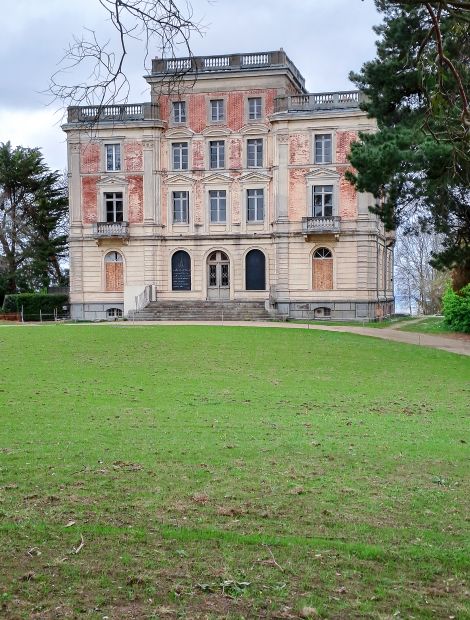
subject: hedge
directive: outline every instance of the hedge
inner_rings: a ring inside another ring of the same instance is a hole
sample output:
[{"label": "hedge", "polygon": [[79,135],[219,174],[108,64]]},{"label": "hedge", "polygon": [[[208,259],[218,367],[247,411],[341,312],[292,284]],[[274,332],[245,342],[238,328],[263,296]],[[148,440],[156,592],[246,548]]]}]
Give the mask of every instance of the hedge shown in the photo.
[{"label": "hedge", "polygon": [[24,293],[14,294],[6,295],[3,304],[3,312],[21,312],[22,307],[25,319],[39,319],[39,314],[53,314],[56,308],[59,314],[63,313],[62,307],[69,304],[68,295],[62,294],[25,293]]},{"label": "hedge", "polygon": [[470,284],[466,284],[460,291],[456,292],[449,288],[444,295],[443,300],[443,312],[446,324],[453,330],[468,333],[470,333]]}]

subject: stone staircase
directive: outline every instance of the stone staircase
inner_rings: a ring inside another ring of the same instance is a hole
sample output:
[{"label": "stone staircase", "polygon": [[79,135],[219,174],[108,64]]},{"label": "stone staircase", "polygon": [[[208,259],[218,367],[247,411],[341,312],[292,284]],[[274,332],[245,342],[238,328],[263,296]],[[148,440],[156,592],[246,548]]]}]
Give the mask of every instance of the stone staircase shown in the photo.
[{"label": "stone staircase", "polygon": [[240,321],[261,321],[272,320],[272,316],[266,311],[264,302],[234,301],[195,301],[152,301],[143,309],[129,313],[129,320],[156,321]]}]

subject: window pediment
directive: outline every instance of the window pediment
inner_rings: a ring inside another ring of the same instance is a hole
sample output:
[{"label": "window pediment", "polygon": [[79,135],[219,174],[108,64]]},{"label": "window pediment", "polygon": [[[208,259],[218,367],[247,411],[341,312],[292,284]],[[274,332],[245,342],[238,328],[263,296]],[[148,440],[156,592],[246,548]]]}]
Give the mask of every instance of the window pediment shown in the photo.
[{"label": "window pediment", "polygon": [[106,175],[101,177],[100,181],[97,184],[98,187],[105,187],[109,188],[127,186],[128,182],[124,176],[116,176]]},{"label": "window pediment", "polygon": [[169,139],[180,139],[184,138],[188,139],[192,138],[196,133],[185,127],[179,127],[170,129],[165,133],[165,137]]},{"label": "window pediment", "polygon": [[213,174],[209,174],[204,177],[203,181],[206,183],[230,183],[232,180],[229,174],[221,173],[215,173]]},{"label": "window pediment", "polygon": [[245,183],[249,182],[262,183],[269,182],[271,179],[271,175],[266,173],[258,172],[249,172],[240,176],[240,182]]},{"label": "window pediment", "polygon": [[329,168],[315,168],[306,174],[305,177],[307,181],[317,181],[321,180],[324,181],[328,180],[332,182],[336,182],[340,179],[340,175],[336,171],[335,169]]},{"label": "window pediment", "polygon": [[241,128],[240,132],[244,135],[254,135],[266,134],[270,131],[266,126],[260,123],[251,123]]},{"label": "window pediment", "polygon": [[231,133],[231,131],[225,127],[222,127],[217,126],[213,127],[207,127],[200,133],[206,137],[220,137],[229,136]]},{"label": "window pediment", "polygon": [[185,175],[183,174],[174,174],[172,175],[168,175],[166,182],[168,184],[177,184],[175,185],[181,184],[188,185],[191,181],[192,180],[190,174]]}]

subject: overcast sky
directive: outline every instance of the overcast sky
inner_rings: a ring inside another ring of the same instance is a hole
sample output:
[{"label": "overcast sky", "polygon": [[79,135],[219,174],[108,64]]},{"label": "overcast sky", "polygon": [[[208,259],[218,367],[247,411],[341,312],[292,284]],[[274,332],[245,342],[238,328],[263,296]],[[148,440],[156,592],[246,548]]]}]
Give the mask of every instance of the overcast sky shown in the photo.
[{"label": "overcast sky", "polygon": [[[363,62],[375,56],[375,34],[371,27],[381,22],[372,0],[251,0],[192,0],[194,18],[206,25],[204,37],[195,36],[191,42],[193,53],[197,55],[265,51],[283,48],[305,77],[307,89],[311,92],[350,89],[351,85],[347,77],[350,70],[359,70]],[[74,35],[80,36],[84,27],[106,33],[105,13],[97,0],[0,0],[2,20],[2,35],[0,39],[0,142],[11,141],[14,146],[41,147],[47,163],[52,168],[62,170],[67,166],[64,136],[60,128],[61,114],[43,91],[47,90],[50,75],[55,71],[66,47]],[[143,48],[134,44],[128,64],[128,73],[132,86],[131,101],[141,102],[149,99],[144,79]]]}]

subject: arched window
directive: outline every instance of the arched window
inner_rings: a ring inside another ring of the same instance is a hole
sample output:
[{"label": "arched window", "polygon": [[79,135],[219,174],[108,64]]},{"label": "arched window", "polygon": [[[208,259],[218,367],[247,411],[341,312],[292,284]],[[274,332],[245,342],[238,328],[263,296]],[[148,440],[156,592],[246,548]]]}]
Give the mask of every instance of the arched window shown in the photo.
[{"label": "arched window", "polygon": [[266,277],[265,273],[266,265],[265,255],[262,251],[255,249],[248,252],[246,256],[245,264],[246,286],[246,290],[266,290]]},{"label": "arched window", "polygon": [[123,316],[123,312],[122,309],[118,308],[108,308],[106,312],[107,318],[116,318],[121,317]]},{"label": "arched window", "polygon": [[313,289],[318,290],[333,290],[333,258],[331,250],[324,247],[320,247],[313,253]]},{"label": "arched window", "polygon": [[183,291],[191,290],[191,260],[189,254],[186,252],[181,250],[174,253],[172,257],[172,291],[184,290]]},{"label": "arched window", "polygon": [[113,251],[106,254],[105,259],[105,288],[107,292],[122,292],[124,289],[123,266],[123,257],[119,252]]}]

